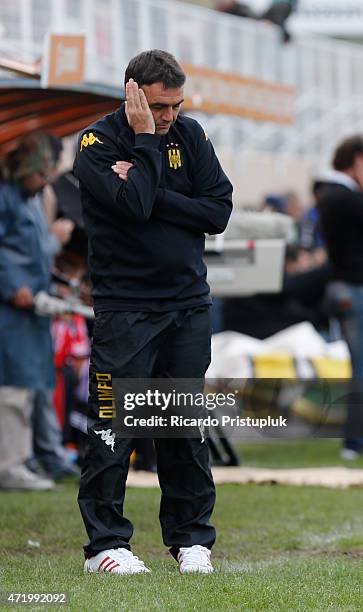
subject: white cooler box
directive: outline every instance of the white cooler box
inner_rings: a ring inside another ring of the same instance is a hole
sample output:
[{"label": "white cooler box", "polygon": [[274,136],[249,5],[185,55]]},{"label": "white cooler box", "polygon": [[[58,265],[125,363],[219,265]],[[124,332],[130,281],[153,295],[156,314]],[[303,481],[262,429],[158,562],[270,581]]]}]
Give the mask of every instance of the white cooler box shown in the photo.
[{"label": "white cooler box", "polygon": [[216,297],[239,296],[246,296],[258,293],[278,293],[282,287],[285,247],[285,241],[281,239],[258,239],[256,240],[229,240],[224,241],[223,251],[217,251],[211,241],[207,242],[206,251],[204,259],[208,270],[207,279],[210,286],[212,295]]},{"label": "white cooler box", "polygon": [[208,279],[211,289],[212,295],[217,297],[240,296],[248,296],[257,293],[278,293],[282,287],[285,252],[286,243],[292,241],[294,234],[293,220],[283,214],[264,212],[243,212],[237,211],[232,214],[226,233],[212,237],[207,237],[206,244],[205,260],[208,270]]}]

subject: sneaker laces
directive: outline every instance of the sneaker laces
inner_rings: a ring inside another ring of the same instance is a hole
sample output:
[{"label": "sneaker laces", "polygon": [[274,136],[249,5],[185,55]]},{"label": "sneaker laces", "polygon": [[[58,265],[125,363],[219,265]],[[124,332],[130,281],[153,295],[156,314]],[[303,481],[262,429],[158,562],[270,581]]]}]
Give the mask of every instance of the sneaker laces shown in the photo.
[{"label": "sneaker laces", "polygon": [[210,565],[210,550],[200,545],[195,545],[191,547],[181,547],[179,550],[178,561],[185,563],[189,563],[201,565]]},{"label": "sneaker laces", "polygon": [[123,548],[120,548],[116,549],[114,553],[113,553],[115,557],[119,557],[119,560],[124,561],[125,561],[131,566],[129,567],[138,568],[145,568],[145,565],[143,561],[139,559],[139,557],[133,554],[130,550]]}]

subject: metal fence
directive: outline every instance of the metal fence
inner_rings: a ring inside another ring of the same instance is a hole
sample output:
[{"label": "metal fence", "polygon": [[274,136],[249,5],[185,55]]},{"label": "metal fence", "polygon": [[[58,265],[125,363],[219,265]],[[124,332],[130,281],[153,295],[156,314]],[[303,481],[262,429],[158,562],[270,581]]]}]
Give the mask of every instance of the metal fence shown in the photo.
[{"label": "metal fence", "polygon": [[286,45],[281,44],[278,29],[268,24],[244,19],[172,0],[0,0],[0,53],[25,60],[38,59],[42,55],[45,36],[50,31],[57,33],[84,33],[87,37],[86,80],[121,86],[125,67],[133,55],[145,48],[162,48],[173,52],[179,60],[197,65],[294,86],[297,92],[296,119],[293,126],[284,126],[218,115],[211,116],[203,115],[202,122],[217,145],[252,151],[260,150],[326,156],[339,138],[357,130],[363,130],[363,47],[334,40],[300,37]]}]

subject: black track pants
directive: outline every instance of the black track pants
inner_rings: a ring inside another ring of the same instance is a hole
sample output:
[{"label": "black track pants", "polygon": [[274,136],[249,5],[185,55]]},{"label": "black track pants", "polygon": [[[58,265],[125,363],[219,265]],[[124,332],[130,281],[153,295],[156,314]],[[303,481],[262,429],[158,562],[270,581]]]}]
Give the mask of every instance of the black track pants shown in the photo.
[{"label": "black track pants", "polygon": [[[84,548],[87,557],[106,549],[122,547],[128,548],[133,529],[131,522],[123,516],[123,506],[130,455],[136,443],[131,439],[116,439],[113,446],[105,443],[105,435],[95,433],[112,429],[112,419],[107,417],[108,412],[98,394],[98,381],[102,376],[114,378],[159,378],[167,376],[174,378],[203,378],[210,361],[210,310],[207,305],[186,310],[161,313],[127,312],[106,312],[98,314],[95,321],[90,370],[89,422],[85,461],[83,467],[78,502],[90,541]],[[215,531],[209,522],[215,501],[215,489],[209,465],[207,444],[199,439],[155,439],[159,480],[162,494],[159,516],[165,545],[169,547],[175,557],[180,547],[198,544],[211,548],[215,540]]]}]

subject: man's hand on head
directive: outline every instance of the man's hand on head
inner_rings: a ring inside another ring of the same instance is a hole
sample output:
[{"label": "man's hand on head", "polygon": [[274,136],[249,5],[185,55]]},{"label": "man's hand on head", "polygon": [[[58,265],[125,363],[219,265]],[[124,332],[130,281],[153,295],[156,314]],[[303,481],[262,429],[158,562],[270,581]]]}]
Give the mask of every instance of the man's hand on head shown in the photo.
[{"label": "man's hand on head", "polygon": [[25,286],[18,289],[12,297],[11,300],[12,304],[18,308],[26,309],[33,307],[33,296],[32,291],[27,287]]},{"label": "man's hand on head", "polygon": [[133,164],[125,161],[116,161],[116,162],[112,167],[113,172],[118,175],[121,180],[127,181],[128,179],[128,172],[133,166]]},{"label": "man's hand on head", "polygon": [[127,119],[130,126],[133,130],[135,134],[147,133],[151,134],[155,134],[155,122],[144,92],[133,79],[130,79],[126,85],[126,97],[125,110]]}]

